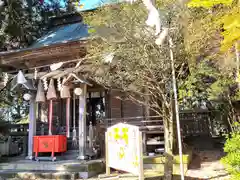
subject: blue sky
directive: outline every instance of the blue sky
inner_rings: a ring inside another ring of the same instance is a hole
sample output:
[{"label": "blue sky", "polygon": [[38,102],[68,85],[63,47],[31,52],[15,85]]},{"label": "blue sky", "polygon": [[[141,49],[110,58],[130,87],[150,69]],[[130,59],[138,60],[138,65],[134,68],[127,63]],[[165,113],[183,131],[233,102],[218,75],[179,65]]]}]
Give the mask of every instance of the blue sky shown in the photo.
[{"label": "blue sky", "polygon": [[120,0],[80,0],[81,9],[79,5],[79,8],[76,10],[83,11],[88,10],[95,9],[99,7],[104,5],[111,4],[122,1]]},{"label": "blue sky", "polygon": [[[116,3],[118,2],[125,1],[123,0],[79,0],[80,4],[79,2],[79,5],[82,5],[77,8],[78,11],[83,11],[95,9],[103,5]],[[61,0],[60,1],[61,6],[65,7],[64,6],[64,2],[65,1]],[[44,1],[46,2],[49,0]]]}]

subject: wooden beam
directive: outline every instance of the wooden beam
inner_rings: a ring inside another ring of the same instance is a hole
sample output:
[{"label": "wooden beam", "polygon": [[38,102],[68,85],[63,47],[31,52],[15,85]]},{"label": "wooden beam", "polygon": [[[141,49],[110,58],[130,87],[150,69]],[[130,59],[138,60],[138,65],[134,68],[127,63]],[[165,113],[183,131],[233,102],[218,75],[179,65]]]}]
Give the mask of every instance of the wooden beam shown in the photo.
[{"label": "wooden beam", "polygon": [[55,79],[62,78],[64,76],[65,76],[74,71],[75,68],[69,68],[59,73],[52,77]]},{"label": "wooden beam", "polygon": [[85,41],[79,41],[75,42],[71,42],[63,44],[58,45],[54,45],[47,47],[43,47],[36,49],[17,52],[6,54],[2,54],[0,55],[1,59],[1,64],[6,65],[12,65],[18,63],[23,63],[27,61],[30,61],[32,65],[33,63],[37,61],[41,61],[54,58],[58,59],[62,57],[71,56],[71,57],[76,56],[85,57],[86,53]]},{"label": "wooden beam", "polygon": [[[51,71],[54,73],[44,71],[45,72],[39,72],[37,73],[37,77],[38,79],[42,79],[42,76],[46,76],[45,75],[48,74],[47,77],[52,77],[50,78],[56,79],[60,77],[60,78],[66,75],[71,73],[72,72],[76,74],[80,73],[84,73],[91,72],[92,70],[92,66],[89,64],[84,64],[82,65],[81,65],[77,68],[68,68],[56,70],[57,71],[55,74],[55,71]],[[33,79],[34,77],[34,73],[29,73],[24,75],[26,76],[26,77],[30,79]],[[68,72],[69,73],[64,73],[64,72]],[[51,73],[50,75],[49,73]]]},{"label": "wooden beam", "polygon": [[[69,54],[65,53],[66,54],[63,54],[56,56],[55,55],[50,57],[37,58],[33,58],[29,60],[25,60],[24,62],[27,67],[28,68],[32,68],[44,66],[47,66],[54,63],[62,62],[66,62],[75,60],[79,59],[80,61],[80,59],[85,57],[85,55],[84,54],[80,55],[72,53],[73,54]],[[20,62],[16,62],[15,64],[20,64]]]},{"label": "wooden beam", "polygon": [[93,86],[93,85],[89,83],[89,82],[85,80],[86,79],[81,76],[80,78],[80,75],[76,75],[75,73],[71,73],[69,74],[75,78],[75,79],[81,83],[88,84],[86,85],[92,86]]},{"label": "wooden beam", "polygon": [[41,57],[43,58],[38,57],[37,59],[32,58],[31,60],[26,60],[28,68],[32,68],[40,66],[44,66],[49,65],[54,63],[63,62],[67,62],[72,60],[84,58],[86,54],[83,54],[79,55],[79,53],[62,53],[64,54],[55,55],[48,57]]},{"label": "wooden beam", "polygon": [[57,74],[61,73],[62,71],[61,70],[57,70],[55,71],[49,72],[44,75],[40,77],[40,79],[49,78],[51,78]]}]

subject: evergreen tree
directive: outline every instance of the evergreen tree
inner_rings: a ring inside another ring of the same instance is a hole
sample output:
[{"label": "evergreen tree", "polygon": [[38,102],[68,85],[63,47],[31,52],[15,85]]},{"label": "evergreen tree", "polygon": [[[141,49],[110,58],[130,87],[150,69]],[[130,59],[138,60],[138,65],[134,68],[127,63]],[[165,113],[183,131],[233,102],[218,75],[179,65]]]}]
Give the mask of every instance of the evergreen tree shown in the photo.
[{"label": "evergreen tree", "polygon": [[45,29],[50,17],[54,15],[58,15],[61,14],[59,1],[53,0],[47,1],[49,2],[43,4],[39,1],[35,0],[30,0],[26,1],[22,0],[2,0],[0,4],[2,4],[0,7],[0,51],[5,51],[13,49],[17,49],[29,46],[31,43],[41,36]]}]

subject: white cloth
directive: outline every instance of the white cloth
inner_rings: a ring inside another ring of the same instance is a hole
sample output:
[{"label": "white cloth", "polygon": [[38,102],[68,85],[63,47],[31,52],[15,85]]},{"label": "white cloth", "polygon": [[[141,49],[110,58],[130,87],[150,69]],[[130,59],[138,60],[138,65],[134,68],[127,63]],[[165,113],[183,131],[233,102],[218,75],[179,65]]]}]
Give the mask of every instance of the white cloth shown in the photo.
[{"label": "white cloth", "polygon": [[[154,5],[153,0],[142,0],[144,5],[145,5],[147,9],[149,12],[148,17],[146,21],[146,24],[151,27],[155,27],[155,35],[158,35],[161,31],[161,21],[159,12],[155,6]],[[136,0],[126,0],[126,2],[128,2],[132,3],[138,1]]]},{"label": "white cloth", "polygon": [[131,4],[137,1],[138,0],[124,0],[127,2],[131,3]]},{"label": "white cloth", "polygon": [[162,32],[160,33],[155,42],[156,44],[160,46],[161,45],[162,45],[166,38],[168,34],[168,28],[164,28]]}]

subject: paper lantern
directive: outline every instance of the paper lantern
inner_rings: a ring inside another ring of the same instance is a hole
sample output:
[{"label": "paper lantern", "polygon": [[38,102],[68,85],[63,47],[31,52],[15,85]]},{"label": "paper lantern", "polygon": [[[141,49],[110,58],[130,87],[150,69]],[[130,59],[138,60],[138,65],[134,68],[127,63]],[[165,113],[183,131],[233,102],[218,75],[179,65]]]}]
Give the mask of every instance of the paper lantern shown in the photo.
[{"label": "paper lantern", "polygon": [[75,88],[74,93],[78,96],[80,96],[82,93],[82,89],[80,88]]},{"label": "paper lantern", "polygon": [[56,91],[54,85],[54,81],[55,80],[51,79],[49,85],[47,93],[47,98],[48,100],[57,99]]},{"label": "paper lantern", "polygon": [[45,102],[46,98],[45,97],[43,86],[41,79],[40,81],[39,79],[37,93],[36,98],[36,102]]},{"label": "paper lantern", "polygon": [[29,101],[31,98],[32,97],[31,94],[26,93],[26,94],[23,95],[23,99],[27,101]]},{"label": "paper lantern", "polygon": [[60,93],[61,98],[70,98],[71,97],[70,92],[69,86],[65,85],[64,84],[65,80],[66,82],[66,78],[64,78],[63,81],[63,83]]}]

